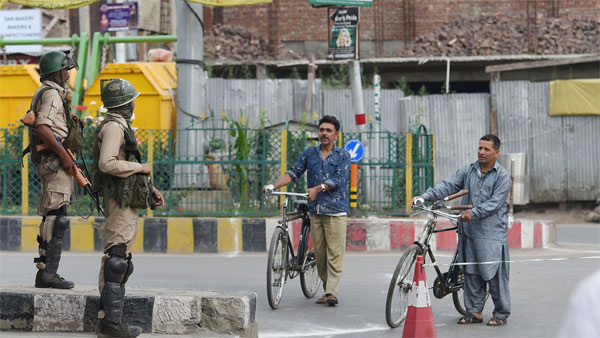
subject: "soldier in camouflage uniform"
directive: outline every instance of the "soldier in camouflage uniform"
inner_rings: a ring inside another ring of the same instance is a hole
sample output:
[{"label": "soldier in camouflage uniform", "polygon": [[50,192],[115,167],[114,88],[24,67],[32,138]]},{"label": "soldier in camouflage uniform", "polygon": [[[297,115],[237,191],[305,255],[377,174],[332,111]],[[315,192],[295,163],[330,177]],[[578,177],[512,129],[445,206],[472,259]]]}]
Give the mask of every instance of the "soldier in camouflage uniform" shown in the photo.
[{"label": "soldier in camouflage uniform", "polygon": [[[63,278],[57,273],[61,257],[64,235],[69,226],[69,221],[67,217],[67,207],[70,203],[70,198],[73,188],[72,174],[76,168],[74,162],[68,154],[63,143],[71,131],[72,119],[69,108],[66,89],[70,69],[77,68],[75,61],[66,54],[60,51],[52,51],[43,55],[40,60],[39,67],[42,85],[33,98],[31,108],[36,114],[35,126],[30,128],[31,132],[30,147],[32,161],[35,165],[41,181],[41,193],[38,208],[38,213],[42,218],[38,239],[40,257],[33,259],[38,269],[35,280],[35,287],[42,288],[50,288],[69,289],[74,287],[74,283]],[[37,151],[35,147],[42,144],[46,146],[45,150]]]},{"label": "soldier in camouflage uniform", "polygon": [[139,201],[139,193],[144,189],[134,183],[133,179],[147,179],[151,171],[150,164],[141,162],[136,138],[130,126],[130,120],[135,106],[134,99],[140,94],[128,81],[121,79],[101,80],[101,99],[108,110],[106,118],[98,128],[93,150],[94,156],[94,169],[97,180],[95,185],[103,197],[106,215],[105,235],[106,240],[99,277],[99,289],[101,296],[101,308],[98,315],[99,321],[97,333],[98,337],[137,337],[141,332],[141,328],[123,323],[122,316],[125,292],[125,284],[133,271],[131,250],[138,230],[138,208],[155,207],[164,205],[163,197],[159,191],[150,185],[146,189],[150,199]]}]

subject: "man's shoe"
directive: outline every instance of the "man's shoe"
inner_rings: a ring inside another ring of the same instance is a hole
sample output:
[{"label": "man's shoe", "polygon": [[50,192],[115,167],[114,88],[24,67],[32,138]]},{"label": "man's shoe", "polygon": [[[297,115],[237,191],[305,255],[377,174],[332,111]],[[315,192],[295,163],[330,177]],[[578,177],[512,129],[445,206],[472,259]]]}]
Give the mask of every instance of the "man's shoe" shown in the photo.
[{"label": "man's shoe", "polygon": [[104,319],[100,319],[98,323],[97,337],[102,338],[117,338],[124,337],[129,338],[136,337],[141,334],[142,331],[140,327],[136,326],[130,326],[124,323],[116,324],[109,322]]},{"label": "man's shoe", "polygon": [[326,304],[327,302],[327,300],[330,295],[331,294],[326,294],[321,297],[322,298],[317,299],[316,303],[319,304]]},{"label": "man's shoe", "polygon": [[70,289],[74,287],[74,282],[66,280],[58,274],[55,274],[52,280],[48,283],[44,282],[42,278],[43,270],[38,270],[35,281],[35,287],[40,288],[47,288],[66,289]]},{"label": "man's shoe", "polygon": [[338,300],[336,296],[332,294],[327,297],[326,301],[329,306],[334,306],[338,304]]}]

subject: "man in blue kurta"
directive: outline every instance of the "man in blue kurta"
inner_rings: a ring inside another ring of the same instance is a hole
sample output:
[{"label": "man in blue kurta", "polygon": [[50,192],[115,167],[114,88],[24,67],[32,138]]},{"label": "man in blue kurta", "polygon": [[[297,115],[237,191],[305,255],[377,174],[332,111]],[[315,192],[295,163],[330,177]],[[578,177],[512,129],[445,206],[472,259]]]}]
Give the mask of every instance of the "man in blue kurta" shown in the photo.
[{"label": "man in blue kurta", "polygon": [[317,300],[317,304],[327,304],[332,307],[338,304],[338,285],[341,278],[346,244],[346,225],[349,202],[348,193],[348,183],[350,168],[350,154],[345,150],[334,145],[338,138],[340,123],[335,117],[325,115],[319,122],[319,134],[320,145],[310,147],[304,150],[294,165],[272,186],[265,186],[263,191],[277,189],[297,180],[307,170],[307,189],[309,204],[309,214],[311,222],[311,230],[314,246],[318,272],[324,286],[325,294]]},{"label": "man in blue kurta", "polygon": [[508,232],[508,197],[511,185],[510,174],[496,161],[499,154],[500,140],[494,135],[489,134],[481,137],[478,149],[478,160],[458,170],[454,176],[429,189],[421,196],[414,197],[413,203],[421,198],[427,201],[436,201],[466,188],[470,193],[462,198],[462,204],[474,206],[461,214],[462,227],[458,243],[459,261],[467,263],[500,262],[491,264],[473,264],[461,266],[465,274],[464,299],[467,315],[459,320],[458,324],[482,323],[482,313],[487,294],[486,285],[487,283],[494,303],[493,316],[486,325],[493,326],[505,325],[510,312],[509,272]]}]

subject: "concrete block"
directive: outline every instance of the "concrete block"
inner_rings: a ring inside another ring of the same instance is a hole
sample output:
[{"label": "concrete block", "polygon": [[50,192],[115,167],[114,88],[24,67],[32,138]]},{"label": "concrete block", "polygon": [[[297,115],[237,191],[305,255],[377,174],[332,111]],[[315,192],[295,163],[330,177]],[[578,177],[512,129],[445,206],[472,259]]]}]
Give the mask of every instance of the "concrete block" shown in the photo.
[{"label": "concrete block", "polygon": [[157,296],[154,300],[154,307],[152,317],[152,332],[168,334],[179,334],[190,333],[198,331],[200,327],[201,317],[201,299],[197,297],[171,297]]},{"label": "concrete block", "polygon": [[54,331],[83,331],[84,328],[83,321],[85,310],[85,296],[77,294],[66,294],[36,294],[34,297],[34,314],[32,330],[41,332]]}]

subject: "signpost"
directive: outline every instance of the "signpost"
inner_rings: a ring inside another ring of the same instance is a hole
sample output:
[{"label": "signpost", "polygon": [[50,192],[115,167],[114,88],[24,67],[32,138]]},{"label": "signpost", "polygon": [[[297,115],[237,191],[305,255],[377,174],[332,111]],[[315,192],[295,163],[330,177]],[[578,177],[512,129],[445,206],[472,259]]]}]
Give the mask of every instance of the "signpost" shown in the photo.
[{"label": "signpost", "polygon": [[344,147],[345,150],[348,151],[351,157],[351,161],[352,163],[356,163],[360,161],[362,159],[364,155],[365,149],[364,145],[358,140],[349,140]]},{"label": "signpost", "polygon": [[333,25],[329,35],[329,47],[327,59],[332,59],[336,60],[345,59],[358,59],[358,33],[359,11],[359,7],[341,7],[336,10],[330,18],[333,22]]},{"label": "signpost", "polygon": [[344,147],[345,150],[348,151],[351,157],[350,189],[350,201],[351,215],[354,216],[356,215],[357,200],[357,163],[362,159],[364,155],[365,149],[364,145],[358,140],[350,140]]}]

